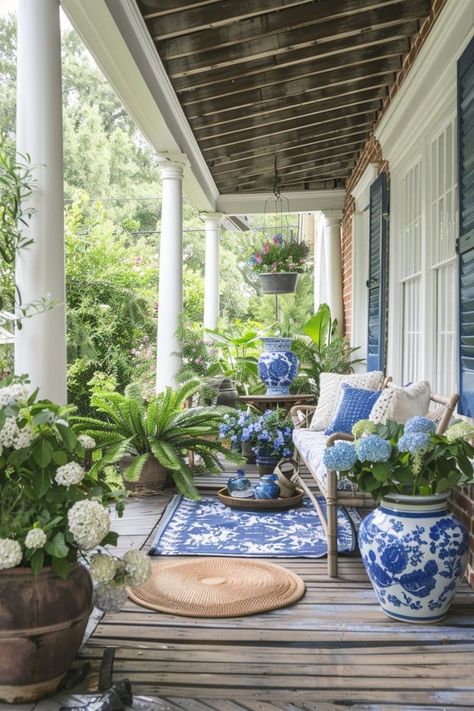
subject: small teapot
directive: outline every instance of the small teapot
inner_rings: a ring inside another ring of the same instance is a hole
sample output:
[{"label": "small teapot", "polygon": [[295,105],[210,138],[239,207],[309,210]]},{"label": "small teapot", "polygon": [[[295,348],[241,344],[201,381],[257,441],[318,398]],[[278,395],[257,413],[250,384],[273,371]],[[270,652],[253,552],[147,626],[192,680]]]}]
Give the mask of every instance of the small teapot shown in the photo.
[{"label": "small teapot", "polygon": [[255,499],[275,499],[279,497],[280,493],[280,488],[274,479],[274,475],[264,475],[254,487]]}]

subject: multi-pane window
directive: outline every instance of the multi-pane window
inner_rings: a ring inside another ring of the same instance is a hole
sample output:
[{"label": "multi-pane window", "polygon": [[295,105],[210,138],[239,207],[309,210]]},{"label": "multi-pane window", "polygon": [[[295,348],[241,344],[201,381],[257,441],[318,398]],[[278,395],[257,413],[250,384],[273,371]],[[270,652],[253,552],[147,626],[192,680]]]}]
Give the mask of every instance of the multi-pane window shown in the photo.
[{"label": "multi-pane window", "polygon": [[448,394],[457,390],[456,366],[456,264],[455,245],[458,229],[458,208],[456,170],[456,121],[454,120],[436,137],[431,146],[431,224],[430,228],[432,284],[435,308],[434,324],[436,336],[433,389],[437,392]]},{"label": "multi-pane window", "polygon": [[397,251],[399,262],[399,292],[402,298],[402,382],[407,383],[420,379],[422,370],[422,241],[421,165],[420,160],[404,174],[401,183],[401,193],[399,245]]}]

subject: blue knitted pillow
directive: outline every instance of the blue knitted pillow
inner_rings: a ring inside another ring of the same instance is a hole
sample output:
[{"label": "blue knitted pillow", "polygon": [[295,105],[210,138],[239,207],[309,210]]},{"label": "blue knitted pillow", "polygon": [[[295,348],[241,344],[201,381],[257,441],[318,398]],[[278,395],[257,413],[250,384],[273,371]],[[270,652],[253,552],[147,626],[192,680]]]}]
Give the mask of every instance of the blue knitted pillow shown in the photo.
[{"label": "blue knitted pillow", "polygon": [[360,420],[368,418],[371,412],[373,406],[381,394],[380,390],[375,391],[359,388],[355,388],[344,382],[341,386],[341,392],[337,408],[332,421],[325,431],[326,436],[338,432],[351,433],[353,425]]}]

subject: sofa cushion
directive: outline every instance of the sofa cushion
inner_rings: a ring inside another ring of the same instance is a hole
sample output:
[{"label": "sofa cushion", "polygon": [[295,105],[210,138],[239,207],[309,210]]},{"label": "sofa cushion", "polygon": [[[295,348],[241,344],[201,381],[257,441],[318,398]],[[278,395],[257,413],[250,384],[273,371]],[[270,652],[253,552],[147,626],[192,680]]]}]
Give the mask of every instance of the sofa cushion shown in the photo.
[{"label": "sofa cushion", "polygon": [[373,391],[362,388],[355,388],[346,383],[342,383],[340,397],[334,417],[328,428],[324,432],[328,436],[337,432],[351,433],[353,425],[360,420],[364,420],[368,418],[375,403],[381,394],[380,390]]},{"label": "sofa cushion", "polygon": [[405,387],[390,387],[383,391],[380,397],[374,405],[370,414],[369,419],[377,423],[385,423],[386,420],[392,420],[403,425],[409,419],[414,416],[423,416],[427,414],[430,406],[430,385],[428,381],[419,381],[421,382],[411,384]]},{"label": "sofa cushion", "polygon": [[[312,430],[308,428],[295,428],[293,432],[293,441],[296,448],[305,460],[320,484],[321,490],[326,491],[327,487],[327,470],[323,463],[323,458],[326,447],[326,436],[324,432]],[[348,491],[352,491],[353,487],[349,479],[345,477],[338,478],[337,486],[338,490]]]},{"label": "sofa cushion", "polygon": [[367,373],[351,374],[321,373],[320,380],[320,393],[317,406],[310,425],[310,428],[314,430],[325,430],[330,424],[336,410],[340,395],[341,385],[345,383],[357,388],[364,388],[370,390],[377,390],[381,383],[383,376],[382,371],[372,371]]}]

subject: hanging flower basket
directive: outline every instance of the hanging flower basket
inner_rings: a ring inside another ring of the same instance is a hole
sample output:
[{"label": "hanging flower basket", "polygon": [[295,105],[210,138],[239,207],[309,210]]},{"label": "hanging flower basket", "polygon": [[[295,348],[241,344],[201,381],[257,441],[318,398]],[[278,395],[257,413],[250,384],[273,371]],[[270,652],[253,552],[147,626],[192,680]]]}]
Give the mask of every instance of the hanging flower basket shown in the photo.
[{"label": "hanging flower basket", "polygon": [[280,294],[293,293],[295,292],[298,276],[298,272],[273,272],[269,273],[260,273],[259,276],[262,292],[268,294]]}]

